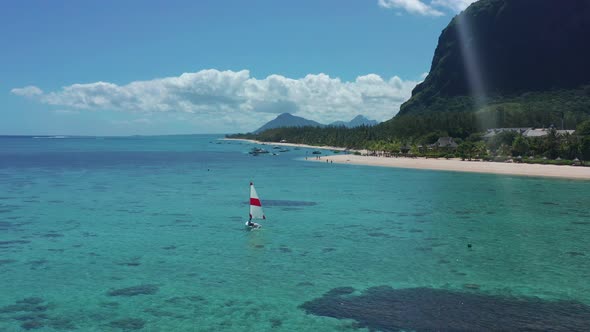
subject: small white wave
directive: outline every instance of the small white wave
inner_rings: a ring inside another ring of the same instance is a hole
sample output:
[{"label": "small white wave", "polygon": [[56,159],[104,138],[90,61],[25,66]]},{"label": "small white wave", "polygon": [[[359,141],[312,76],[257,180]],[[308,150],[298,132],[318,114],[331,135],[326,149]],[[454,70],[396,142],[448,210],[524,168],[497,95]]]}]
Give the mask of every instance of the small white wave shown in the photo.
[{"label": "small white wave", "polygon": [[66,136],[36,136],[31,138],[35,139],[62,139],[69,138]]}]

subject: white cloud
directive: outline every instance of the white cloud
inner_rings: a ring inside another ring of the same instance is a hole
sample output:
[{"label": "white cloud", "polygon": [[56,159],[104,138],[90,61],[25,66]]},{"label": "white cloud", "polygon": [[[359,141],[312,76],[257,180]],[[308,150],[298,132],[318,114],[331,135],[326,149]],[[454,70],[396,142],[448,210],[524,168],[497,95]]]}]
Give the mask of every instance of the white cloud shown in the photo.
[{"label": "white cloud", "polygon": [[444,15],[444,13],[424,3],[420,0],[379,0],[378,2],[379,6],[386,8],[394,8],[401,9],[405,10],[410,13],[415,14],[427,16],[440,16]]},{"label": "white cloud", "polygon": [[[210,69],[192,73],[185,73],[177,77],[170,77],[145,81],[135,81],[125,85],[102,82],[82,84],[74,84],[53,92],[33,94],[42,103],[74,110],[108,110],[153,113],[173,112],[191,114],[191,118],[222,128],[241,128],[245,130],[251,130],[283,112],[289,112],[321,122],[327,123],[338,120],[348,120],[360,113],[378,120],[387,120],[397,113],[401,104],[410,97],[411,91],[418,81],[405,81],[396,76],[388,80],[374,74],[357,77],[354,81],[348,82],[322,74],[311,74],[299,79],[288,78],[280,75],[271,75],[263,79],[251,77],[249,71],[221,71]],[[12,90],[20,91],[30,87]]]},{"label": "white cloud", "polygon": [[111,121],[112,124],[117,125],[121,125],[125,126],[130,125],[150,125],[153,123],[152,119],[146,118],[137,118],[139,119],[125,120],[115,120]]},{"label": "white cloud", "polygon": [[59,109],[52,111],[56,114],[64,114],[66,115],[77,114],[81,113],[77,110],[61,109]]},{"label": "white cloud", "polygon": [[428,4],[423,0],[377,0],[380,7],[391,9],[401,9],[413,14],[427,16],[440,16],[444,15],[443,8],[455,12],[460,12],[469,6],[469,5],[478,0],[433,0]]},{"label": "white cloud", "polygon": [[450,9],[456,12],[459,12],[465,9],[472,3],[478,1],[476,0],[432,0],[432,5],[435,6],[445,7]]},{"label": "white cloud", "polygon": [[19,88],[15,88],[11,90],[11,93],[19,96],[32,97],[38,96],[43,94],[42,90],[35,86],[25,86],[27,87]]}]

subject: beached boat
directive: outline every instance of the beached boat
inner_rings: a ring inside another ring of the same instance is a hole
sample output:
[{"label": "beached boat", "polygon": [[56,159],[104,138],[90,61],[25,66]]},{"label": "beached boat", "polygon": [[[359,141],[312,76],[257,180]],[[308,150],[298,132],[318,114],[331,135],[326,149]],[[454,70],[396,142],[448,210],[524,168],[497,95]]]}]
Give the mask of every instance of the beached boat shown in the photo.
[{"label": "beached boat", "polygon": [[251,221],[254,219],[266,219],[266,218],[262,209],[261,202],[256,191],[252,182],[250,182],[250,199],[249,206],[250,204],[249,216],[249,220],[244,225],[249,229],[257,229],[262,227],[261,225]]},{"label": "beached boat", "polygon": [[321,154],[321,152],[316,150],[317,151],[313,151],[312,154]]}]

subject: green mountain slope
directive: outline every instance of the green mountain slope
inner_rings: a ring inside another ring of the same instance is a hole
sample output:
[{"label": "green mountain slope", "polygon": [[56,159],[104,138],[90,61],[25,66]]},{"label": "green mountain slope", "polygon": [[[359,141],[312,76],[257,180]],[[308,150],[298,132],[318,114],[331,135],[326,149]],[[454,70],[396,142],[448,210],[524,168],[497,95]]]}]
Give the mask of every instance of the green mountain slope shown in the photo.
[{"label": "green mountain slope", "polygon": [[[411,99],[402,105],[398,116],[424,114],[439,112],[496,111],[499,106],[503,112],[514,114],[531,111],[548,113],[555,111],[569,113],[590,113],[590,0],[557,1],[553,0],[482,0],[473,4],[461,14],[455,17],[443,31],[434,55],[430,72],[426,79],[413,90]],[[528,116],[514,115],[524,119]]]}]

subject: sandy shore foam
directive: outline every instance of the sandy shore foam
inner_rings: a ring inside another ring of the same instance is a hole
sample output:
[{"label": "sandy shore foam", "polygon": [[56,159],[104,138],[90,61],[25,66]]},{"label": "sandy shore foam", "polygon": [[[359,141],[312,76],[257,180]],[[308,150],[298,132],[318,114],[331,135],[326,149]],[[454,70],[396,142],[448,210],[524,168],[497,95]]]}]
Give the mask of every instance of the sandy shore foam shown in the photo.
[{"label": "sandy shore foam", "polygon": [[386,167],[449,171],[483,173],[525,176],[565,178],[573,179],[590,180],[590,167],[546,165],[511,163],[473,161],[464,161],[457,159],[448,160],[444,159],[408,158],[389,158],[368,156],[348,155],[335,155],[331,156],[324,156],[317,160],[310,160],[323,162],[327,159],[336,163]]}]

